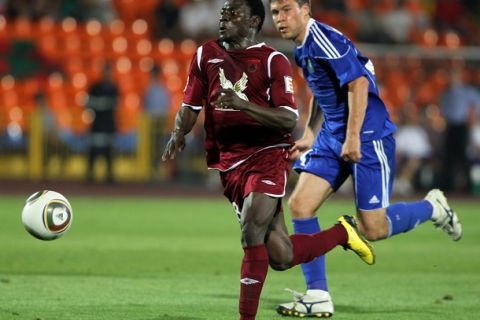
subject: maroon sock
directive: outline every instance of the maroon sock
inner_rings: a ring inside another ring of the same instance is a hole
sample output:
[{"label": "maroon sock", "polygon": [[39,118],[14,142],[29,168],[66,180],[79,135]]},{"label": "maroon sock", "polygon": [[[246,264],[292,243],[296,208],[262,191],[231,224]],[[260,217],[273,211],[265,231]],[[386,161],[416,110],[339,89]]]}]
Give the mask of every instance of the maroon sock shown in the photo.
[{"label": "maroon sock", "polygon": [[261,245],[253,246],[244,248],[244,256],[241,268],[240,292],[239,311],[241,316],[239,320],[254,320],[256,315],[261,292],[267,273],[269,260],[267,251],[265,245]]},{"label": "maroon sock", "polygon": [[299,234],[291,235],[290,238],[292,242],[294,258],[292,262],[292,267],[299,264],[308,262],[328,252],[338,245],[345,245],[348,240],[348,236],[344,227],[339,224],[337,224],[329,229],[313,234]]}]

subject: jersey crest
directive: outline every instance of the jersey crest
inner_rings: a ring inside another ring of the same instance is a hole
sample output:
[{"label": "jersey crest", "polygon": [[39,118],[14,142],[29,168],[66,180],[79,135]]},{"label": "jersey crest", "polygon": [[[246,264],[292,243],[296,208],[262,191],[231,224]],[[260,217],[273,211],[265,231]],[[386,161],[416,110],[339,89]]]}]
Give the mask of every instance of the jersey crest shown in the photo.
[{"label": "jersey crest", "polygon": [[307,68],[310,73],[314,73],[314,69],[313,64],[310,58],[307,58]]},{"label": "jersey crest", "polygon": [[230,80],[229,81],[226,77],[223,68],[219,68],[219,70],[220,84],[223,89],[231,89],[235,92],[237,96],[246,101],[249,101],[247,96],[243,92],[247,87],[248,77],[244,72],[242,76],[234,85]]}]

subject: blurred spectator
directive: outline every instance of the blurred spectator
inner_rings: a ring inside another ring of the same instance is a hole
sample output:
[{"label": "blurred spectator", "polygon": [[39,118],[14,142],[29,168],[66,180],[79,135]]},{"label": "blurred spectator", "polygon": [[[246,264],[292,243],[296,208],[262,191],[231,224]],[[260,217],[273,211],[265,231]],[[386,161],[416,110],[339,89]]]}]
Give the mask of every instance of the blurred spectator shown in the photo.
[{"label": "blurred spectator", "polygon": [[463,1],[455,0],[437,0],[436,3],[434,15],[434,20],[437,28],[441,31],[450,30],[454,30],[461,31],[458,26],[464,20],[465,14],[465,9]]},{"label": "blurred spectator", "polygon": [[85,19],[92,19],[97,20],[103,23],[109,23],[117,18],[117,14],[114,8],[113,4],[113,0],[83,0],[84,8],[85,6],[86,12]]},{"label": "blurred spectator", "polygon": [[7,0],[6,7],[6,15],[8,18],[15,19],[18,17],[27,17],[35,21],[42,17],[47,15],[54,16],[58,10],[62,1],[60,0]]},{"label": "blurred spectator", "polygon": [[421,115],[414,104],[406,105],[402,110],[402,120],[395,135],[397,148],[397,179],[395,183],[395,192],[401,195],[411,195],[414,190],[414,181],[417,174],[422,165],[430,158],[432,151],[432,147],[427,132],[424,127],[422,122]]},{"label": "blurred spectator", "polygon": [[202,1],[191,1],[182,8],[180,15],[181,28],[186,36],[198,40],[205,40],[217,34],[219,21],[219,17],[217,13],[224,3],[224,0],[206,0]]},{"label": "blurred spectator", "polygon": [[61,68],[54,62],[47,59],[39,49],[34,41],[21,39],[14,39],[0,49],[0,66],[1,64],[0,72],[10,74],[17,79],[23,79],[33,77],[43,78],[52,72]]},{"label": "blurred spectator", "polygon": [[178,40],[178,39],[182,37],[182,34],[179,22],[180,20],[180,8],[175,0],[163,0],[159,1],[155,9],[154,36],[159,39],[166,37]]},{"label": "blurred spectator", "polygon": [[55,114],[51,109],[47,101],[45,94],[41,91],[36,94],[35,99],[36,105],[42,117],[43,135],[43,164],[45,176],[47,179],[50,174],[50,163],[53,158],[57,157],[60,163],[54,167],[60,177],[63,173],[63,172],[67,158],[71,154],[71,150],[68,146],[61,138],[60,129],[57,123]]},{"label": "blurred spectator", "polygon": [[150,117],[152,126],[152,148],[151,148],[153,157],[152,164],[152,177],[156,177],[161,158],[161,150],[162,150],[166,140],[166,128],[171,100],[170,92],[166,88],[161,80],[161,69],[155,65],[152,69],[150,75],[150,82],[144,93],[143,100],[145,111]]},{"label": "blurred spectator", "polygon": [[466,82],[464,70],[462,66],[455,66],[450,74],[449,85],[447,89],[441,94],[440,101],[441,110],[446,122],[445,140],[444,153],[444,189],[448,191],[452,190],[468,192],[470,189],[470,181],[469,177],[470,171],[470,163],[467,153],[467,149],[469,138],[469,125],[472,115],[475,115],[480,108],[480,97],[475,88]]},{"label": "blurred spectator", "polygon": [[90,129],[89,140],[88,160],[87,167],[87,181],[92,182],[94,178],[94,166],[95,162],[100,155],[105,158],[107,169],[106,181],[110,183],[114,182],[113,171],[113,147],[115,139],[116,128],[115,121],[115,113],[119,100],[119,90],[113,80],[111,66],[107,62],[104,66],[102,78],[97,82],[92,84],[88,91],[88,99],[87,106],[93,114],[93,122]]}]

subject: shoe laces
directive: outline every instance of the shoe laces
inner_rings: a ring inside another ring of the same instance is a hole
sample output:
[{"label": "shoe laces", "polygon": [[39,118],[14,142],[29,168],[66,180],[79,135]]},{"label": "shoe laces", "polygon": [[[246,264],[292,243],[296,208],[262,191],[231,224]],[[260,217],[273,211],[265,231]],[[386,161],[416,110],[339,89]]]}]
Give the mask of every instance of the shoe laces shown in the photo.
[{"label": "shoe laces", "polygon": [[446,208],[440,203],[438,203],[439,209],[443,211],[445,214],[444,216],[436,221],[434,221],[434,225],[438,228],[446,230],[450,230],[453,226],[454,214],[453,210]]},{"label": "shoe laces", "polygon": [[302,300],[302,299],[306,294],[307,293],[302,293],[289,288],[285,288],[284,290],[290,292],[293,296],[294,302],[298,302]]}]

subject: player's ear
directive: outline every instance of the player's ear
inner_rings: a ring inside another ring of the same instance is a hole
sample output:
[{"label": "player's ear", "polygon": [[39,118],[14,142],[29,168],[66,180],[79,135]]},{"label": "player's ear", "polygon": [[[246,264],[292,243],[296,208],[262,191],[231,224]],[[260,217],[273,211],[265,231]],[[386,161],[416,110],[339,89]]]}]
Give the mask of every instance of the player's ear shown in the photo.
[{"label": "player's ear", "polygon": [[257,31],[259,25],[261,20],[259,16],[258,16],[255,15],[250,18],[250,22],[249,27],[255,29]]},{"label": "player's ear", "polygon": [[304,14],[309,16],[309,17],[313,16],[311,14],[311,8],[310,3],[306,3],[302,4],[301,8],[300,8],[303,13]]}]

